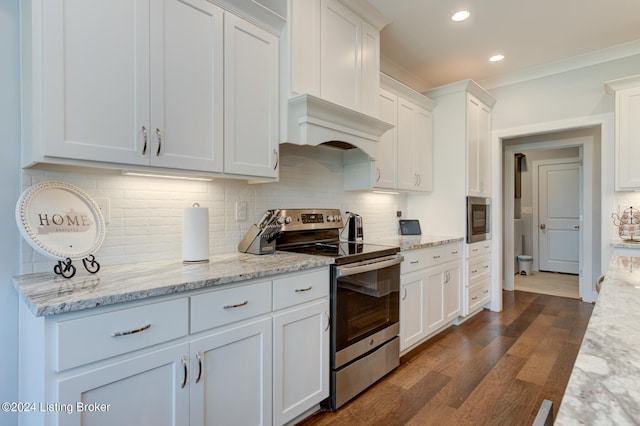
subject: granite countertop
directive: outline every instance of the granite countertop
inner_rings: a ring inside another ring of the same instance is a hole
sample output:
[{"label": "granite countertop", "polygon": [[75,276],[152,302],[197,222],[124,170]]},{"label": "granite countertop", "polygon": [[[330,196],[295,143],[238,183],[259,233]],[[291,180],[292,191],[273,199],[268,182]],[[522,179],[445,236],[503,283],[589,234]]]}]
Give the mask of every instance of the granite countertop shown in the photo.
[{"label": "granite countertop", "polygon": [[554,425],[574,425],[578,424],[599,425],[616,425],[637,424],[640,420],[640,257],[614,256],[611,260],[579,352]]},{"label": "granite countertop", "polygon": [[257,255],[235,252],[211,256],[208,263],[190,264],[183,264],[181,260],[160,261],[125,265],[103,266],[95,276],[86,271],[80,262],[76,276],[68,280],[51,272],[25,275],[14,277],[13,283],[14,287],[35,316],[45,316],[86,309],[186,291],[211,287],[246,280],[330,265],[334,262],[332,258],[277,251],[273,254]]},{"label": "granite countertop", "polygon": [[451,243],[464,241],[464,237],[439,236],[427,235],[394,235],[396,236],[382,237],[370,241],[368,240],[365,242],[391,246],[399,246],[401,251],[407,251],[421,249],[433,246],[442,245]]}]

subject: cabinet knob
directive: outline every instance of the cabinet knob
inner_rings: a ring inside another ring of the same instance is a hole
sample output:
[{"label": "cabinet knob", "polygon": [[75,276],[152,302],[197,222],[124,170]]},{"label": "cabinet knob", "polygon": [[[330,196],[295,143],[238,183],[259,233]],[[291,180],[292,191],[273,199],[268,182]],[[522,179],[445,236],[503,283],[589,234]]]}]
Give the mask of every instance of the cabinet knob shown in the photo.
[{"label": "cabinet knob", "polygon": [[546,225],[544,224],[540,224],[540,228],[541,230],[545,230],[546,229]]}]

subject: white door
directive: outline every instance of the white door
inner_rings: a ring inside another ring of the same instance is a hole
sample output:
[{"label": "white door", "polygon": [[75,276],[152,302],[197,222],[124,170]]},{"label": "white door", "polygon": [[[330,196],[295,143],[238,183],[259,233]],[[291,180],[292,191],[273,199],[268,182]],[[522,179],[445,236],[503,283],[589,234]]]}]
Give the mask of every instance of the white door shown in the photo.
[{"label": "white door", "polygon": [[151,15],[151,115],[147,151],[152,165],[193,170],[222,172],[223,158],[223,10],[205,0],[165,0],[161,2],[152,2]]},{"label": "white door", "polygon": [[578,162],[570,163],[542,165],[538,166],[539,224],[539,270],[546,271],[578,274],[579,270],[580,178],[580,167]]}]

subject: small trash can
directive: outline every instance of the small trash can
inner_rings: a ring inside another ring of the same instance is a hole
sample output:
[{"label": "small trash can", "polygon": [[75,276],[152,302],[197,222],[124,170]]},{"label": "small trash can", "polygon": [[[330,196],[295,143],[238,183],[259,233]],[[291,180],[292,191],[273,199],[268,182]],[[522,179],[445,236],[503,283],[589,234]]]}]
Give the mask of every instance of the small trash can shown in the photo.
[{"label": "small trash can", "polygon": [[517,256],[518,266],[518,270],[520,275],[531,275],[531,268],[533,257],[528,255],[519,255]]}]

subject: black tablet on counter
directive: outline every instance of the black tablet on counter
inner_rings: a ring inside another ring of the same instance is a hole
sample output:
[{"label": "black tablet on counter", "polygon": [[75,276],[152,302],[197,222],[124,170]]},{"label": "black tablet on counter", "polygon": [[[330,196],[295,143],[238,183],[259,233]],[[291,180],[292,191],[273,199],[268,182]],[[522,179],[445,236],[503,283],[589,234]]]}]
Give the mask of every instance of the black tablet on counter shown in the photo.
[{"label": "black tablet on counter", "polygon": [[421,235],[421,230],[419,220],[403,220],[399,220],[400,230],[400,235]]}]

